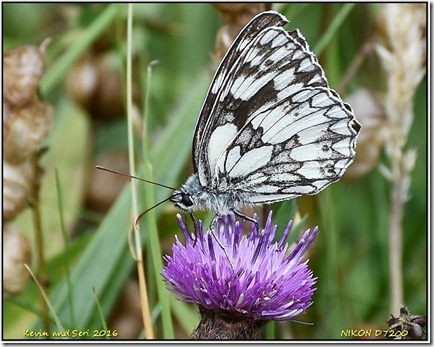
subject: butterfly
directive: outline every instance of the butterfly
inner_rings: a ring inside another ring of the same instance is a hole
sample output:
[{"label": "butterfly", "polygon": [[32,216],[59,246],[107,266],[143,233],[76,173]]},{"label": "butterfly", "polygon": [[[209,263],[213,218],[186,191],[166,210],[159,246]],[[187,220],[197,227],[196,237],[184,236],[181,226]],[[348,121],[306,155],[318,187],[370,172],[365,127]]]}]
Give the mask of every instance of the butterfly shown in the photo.
[{"label": "butterfly", "polygon": [[253,18],[242,30],[236,38],[217,69],[208,91],[196,125],[193,141],[193,158],[194,172],[179,189],[175,190],[170,200],[180,210],[190,213],[199,210],[213,211],[218,215],[233,213],[246,219],[252,219],[241,214],[240,209],[246,205],[252,206],[272,203],[290,199],[303,195],[313,195],[340,179],[354,158],[357,137],[361,127],[357,121],[350,106],[344,102],[334,90],[330,89],[322,68],[298,29],[288,32],[282,27],[289,22],[282,14],[274,11],[266,11]]},{"label": "butterfly", "polygon": [[361,127],[355,118],[352,110],[329,85],[321,67],[299,30],[288,32],[282,27],[289,21],[281,14],[274,11],[266,11],[253,18],[242,30],[236,38],[218,67],[210,86],[196,125],[193,141],[193,158],[194,172],[179,189],[175,190],[170,200],[177,208],[189,213],[198,210],[214,211],[218,215],[233,213],[246,219],[239,211],[245,205],[256,206],[290,199],[303,195],[313,195],[340,179],[354,158],[357,137]]},{"label": "butterfly", "polygon": [[194,222],[193,212],[199,210],[215,211],[212,226],[220,215],[231,213],[257,224],[255,220],[239,212],[244,205],[256,206],[287,200],[304,195],[314,195],[340,179],[354,158],[357,138],[361,128],[349,104],[345,103],[335,91],[329,88],[327,80],[317,59],[298,29],[288,32],[282,27],[289,22],[282,14],[274,11],[267,11],[257,15],[245,26],[236,38],[218,67],[210,86],[198,119],[193,140],[193,158],[194,172],[178,190],[168,186],[98,166],[99,169],[122,175],[173,190],[173,194],[140,214],[135,221],[136,228],[143,215],[168,200],[181,210],[190,214]]}]

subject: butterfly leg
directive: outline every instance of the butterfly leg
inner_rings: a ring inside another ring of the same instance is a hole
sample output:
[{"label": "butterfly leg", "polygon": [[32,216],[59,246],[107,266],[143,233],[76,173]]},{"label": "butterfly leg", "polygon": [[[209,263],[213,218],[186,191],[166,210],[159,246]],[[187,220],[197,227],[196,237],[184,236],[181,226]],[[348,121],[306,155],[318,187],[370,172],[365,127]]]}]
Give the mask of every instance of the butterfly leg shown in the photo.
[{"label": "butterfly leg", "polygon": [[210,224],[210,230],[214,230],[217,223],[217,222],[221,216],[218,214],[216,214],[213,218]]},{"label": "butterfly leg", "polygon": [[224,253],[230,265],[233,272],[234,274],[235,272],[234,266],[226,251],[225,246],[221,243],[216,234],[214,229],[211,229],[211,232],[213,236],[217,243]]},{"label": "butterfly leg", "polygon": [[245,215],[238,211],[234,211],[234,214],[239,217],[245,220],[255,224],[258,228],[259,224],[258,226],[258,220],[255,219]]},{"label": "butterfly leg", "polygon": [[194,229],[194,233],[195,237],[193,245],[193,248],[196,244],[198,235],[198,230],[197,221],[193,214],[193,213],[190,212],[189,214],[193,223]]},{"label": "butterfly leg", "polygon": [[210,230],[215,240],[224,253],[230,265],[233,272],[235,273],[234,265],[233,264],[226,251],[225,247],[220,241],[217,236],[215,232],[215,227],[217,223],[217,222],[221,216],[218,214],[216,214],[213,219],[210,225]]}]

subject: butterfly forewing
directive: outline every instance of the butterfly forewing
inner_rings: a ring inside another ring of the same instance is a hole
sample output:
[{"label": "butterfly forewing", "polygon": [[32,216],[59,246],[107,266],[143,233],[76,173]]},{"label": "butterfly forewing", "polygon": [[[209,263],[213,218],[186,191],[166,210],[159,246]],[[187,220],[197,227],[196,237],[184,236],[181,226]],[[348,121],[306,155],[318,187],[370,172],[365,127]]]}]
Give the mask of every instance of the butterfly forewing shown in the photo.
[{"label": "butterfly forewing", "polygon": [[355,120],[349,105],[343,103],[337,93],[330,89],[321,67],[298,30],[288,32],[281,27],[288,22],[277,12],[264,12],[253,19],[237,37],[218,69],[201,112],[194,139],[194,161],[201,185],[209,187],[216,192],[236,191],[246,193],[251,203],[256,204],[283,200],[305,194],[315,194],[340,178],[354,157],[355,140],[360,127]]},{"label": "butterfly forewing", "polygon": [[[198,119],[193,140],[193,159],[194,169],[199,175],[202,184],[206,185],[207,177],[210,177],[209,167],[200,167],[200,163],[205,164],[207,154],[202,152],[203,147],[209,147],[206,142],[209,141],[210,133],[215,127],[215,122],[217,121],[221,111],[217,110],[218,106],[221,106],[222,94],[224,99],[227,94],[224,87],[231,78],[231,72],[233,72],[235,63],[241,55],[245,53],[245,48],[257,34],[266,28],[273,26],[286,24],[288,22],[286,18],[277,12],[267,12],[267,14],[258,15],[243,29],[234,41],[219,66],[215,74]],[[228,119],[228,113],[225,118]]]},{"label": "butterfly forewing", "polygon": [[234,41],[231,47],[220,64],[215,74],[212,82],[210,86],[200,114],[197,123],[193,140],[193,159],[196,173],[199,157],[199,152],[195,149],[199,147],[202,138],[202,133],[210,117],[218,95],[222,92],[221,87],[223,82],[229,77],[228,73],[232,65],[242,52],[242,48],[260,31],[265,28],[275,25],[283,25],[288,22],[286,18],[278,13],[273,12],[273,14],[261,15],[254,18],[239,34]]}]

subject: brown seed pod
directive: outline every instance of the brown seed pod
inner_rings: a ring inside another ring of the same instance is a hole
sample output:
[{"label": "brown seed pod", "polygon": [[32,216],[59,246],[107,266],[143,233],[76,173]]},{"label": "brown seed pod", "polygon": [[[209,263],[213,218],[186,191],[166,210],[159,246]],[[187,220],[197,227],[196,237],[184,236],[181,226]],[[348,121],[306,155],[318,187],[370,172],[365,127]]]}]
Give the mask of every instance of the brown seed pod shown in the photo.
[{"label": "brown seed pod", "polygon": [[[86,197],[86,207],[104,214],[108,210],[125,185],[128,181],[128,178],[120,175],[104,173],[99,170],[95,169],[95,165],[92,165]],[[97,157],[96,162],[97,164],[122,173],[129,173],[128,151],[115,150],[101,155]]]},{"label": "brown seed pod", "polygon": [[46,137],[52,126],[53,114],[53,110],[51,106],[43,102],[37,100],[21,108],[16,108],[9,112],[4,128],[4,136],[3,140],[4,150],[4,160],[12,164],[18,164],[30,159],[31,156]]},{"label": "brown seed pod", "polygon": [[109,119],[124,118],[125,112],[124,91],[122,88],[122,83],[120,71],[110,59],[110,55],[102,55],[96,61],[96,65],[98,73],[98,83],[95,91],[90,110],[93,117],[106,120]]},{"label": "brown seed pod", "polygon": [[3,217],[6,222],[11,220],[14,218],[28,206],[29,202],[29,195],[31,191],[32,179],[34,179],[34,170],[30,161],[26,161],[20,164],[13,165],[3,161]]},{"label": "brown seed pod", "polygon": [[34,100],[37,94],[40,79],[44,71],[43,50],[35,46],[20,46],[5,52],[3,56],[3,67],[4,71],[3,82],[4,102],[6,102],[13,107],[20,107]]},{"label": "brown seed pod", "polygon": [[257,14],[264,11],[269,10],[269,4],[263,3],[213,3],[212,6],[219,12],[223,19],[226,24],[237,24],[241,26],[241,28]]},{"label": "brown seed pod", "polygon": [[30,264],[31,260],[31,247],[28,240],[17,228],[10,225],[6,225],[3,234],[3,293],[6,299],[7,298],[19,293],[25,288],[29,279],[29,273],[23,264]]},{"label": "brown seed pod", "polygon": [[[125,113],[125,103],[124,96],[125,92],[122,88],[121,74],[115,63],[111,59],[110,52],[96,56],[90,55],[86,57],[73,67],[66,80],[66,89],[71,98],[87,111],[93,118],[105,120],[110,120],[124,117]],[[140,99],[140,94],[136,85],[133,85],[133,96],[134,100],[137,104],[141,104]]]},{"label": "brown seed pod", "polygon": [[220,62],[237,35],[244,26],[256,15],[268,9],[269,5],[262,3],[214,3],[213,6],[220,14],[225,24],[217,33],[215,48],[213,56],[213,59],[216,64],[220,63]]},{"label": "brown seed pod", "polygon": [[3,145],[4,149],[3,166],[4,183],[3,188],[3,216],[6,221],[10,220],[28,206],[29,196],[34,179],[39,179],[40,173],[35,173],[31,163],[32,157],[50,130],[53,116],[53,108],[38,99],[38,85],[44,70],[43,59],[49,40],[45,40],[40,47],[32,46],[20,46],[5,53],[3,62],[4,72],[3,89],[4,93],[3,108],[4,113],[3,124]]},{"label": "brown seed pod", "polygon": [[66,85],[65,87],[68,94],[72,99],[85,109],[89,108],[98,84],[98,70],[93,56],[87,55],[80,60],[72,69],[68,74],[66,80]]}]

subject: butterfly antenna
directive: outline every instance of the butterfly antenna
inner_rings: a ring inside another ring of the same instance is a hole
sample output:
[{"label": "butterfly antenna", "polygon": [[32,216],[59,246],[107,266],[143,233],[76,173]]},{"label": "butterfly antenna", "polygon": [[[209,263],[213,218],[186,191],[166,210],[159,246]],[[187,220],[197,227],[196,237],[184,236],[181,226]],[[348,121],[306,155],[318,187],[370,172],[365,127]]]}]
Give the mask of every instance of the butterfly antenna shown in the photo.
[{"label": "butterfly antenna", "polygon": [[[148,183],[168,189],[175,190],[177,190],[175,188],[158,183],[135,176],[124,173],[109,169],[105,167],[97,165],[96,168],[100,170],[105,171],[123,176],[130,178],[132,178]],[[165,201],[168,199],[164,200]]]},{"label": "butterfly antenna", "polygon": [[135,221],[135,228],[138,229],[138,226],[143,216],[150,211],[160,205],[169,200],[172,196],[169,196],[169,197],[159,202],[153,206],[147,209],[138,216]]}]

